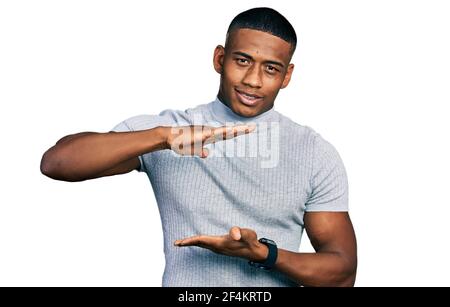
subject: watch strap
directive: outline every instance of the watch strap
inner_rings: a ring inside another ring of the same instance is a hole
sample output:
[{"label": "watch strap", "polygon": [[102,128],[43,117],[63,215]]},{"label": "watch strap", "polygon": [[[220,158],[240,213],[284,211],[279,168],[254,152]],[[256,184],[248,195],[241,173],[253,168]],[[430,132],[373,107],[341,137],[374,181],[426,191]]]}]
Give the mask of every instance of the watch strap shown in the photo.
[{"label": "watch strap", "polygon": [[274,241],[264,238],[260,238],[258,241],[268,247],[268,255],[264,262],[259,262],[249,261],[249,264],[256,267],[266,270],[271,270],[275,265],[277,258],[278,254],[278,250],[277,246]]}]

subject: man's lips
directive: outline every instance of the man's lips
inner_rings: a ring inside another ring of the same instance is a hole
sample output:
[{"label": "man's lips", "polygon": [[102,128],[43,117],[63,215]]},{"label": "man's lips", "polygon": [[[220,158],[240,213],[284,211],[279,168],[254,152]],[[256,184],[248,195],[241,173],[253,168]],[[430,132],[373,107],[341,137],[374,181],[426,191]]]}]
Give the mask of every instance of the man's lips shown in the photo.
[{"label": "man's lips", "polygon": [[249,93],[248,93],[235,89],[237,98],[238,98],[240,102],[248,106],[253,106],[259,103],[262,99],[262,97],[260,96]]}]

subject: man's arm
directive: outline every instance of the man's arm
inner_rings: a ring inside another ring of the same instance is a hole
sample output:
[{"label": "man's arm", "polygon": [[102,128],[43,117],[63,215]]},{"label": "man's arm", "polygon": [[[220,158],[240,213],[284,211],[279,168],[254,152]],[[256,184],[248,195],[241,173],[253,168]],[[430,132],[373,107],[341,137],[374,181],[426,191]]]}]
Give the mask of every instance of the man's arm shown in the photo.
[{"label": "man's arm", "polygon": [[306,212],[304,218],[305,228],[316,253],[297,253],[279,249],[277,261],[275,265],[276,269],[285,274],[302,285],[307,286],[353,286],[356,278],[357,258],[357,249],[356,240],[352,224],[347,212]]},{"label": "man's arm", "polygon": [[126,173],[138,168],[140,164],[137,156],[150,152],[166,148],[166,131],[160,127],[155,128],[146,130],[129,132],[111,132],[105,133],[85,132],[67,136],[58,141],[55,145],[45,152],[41,161],[41,172],[47,176],[54,179],[68,181],[81,181],[106,176]]},{"label": "man's arm", "polygon": [[146,153],[164,149],[171,149],[182,155],[198,155],[205,158],[208,154],[203,145],[210,143],[252,132],[256,127],[245,125],[237,126],[211,127],[204,126],[158,127],[146,130],[126,132],[111,132],[107,133],[85,132],[67,136],[59,140],[55,145],[45,152],[42,158],[40,167],[43,174],[54,179],[68,181],[81,181],[106,176],[127,173],[138,168],[140,164],[138,156]]},{"label": "man's arm", "polygon": [[[349,217],[346,212],[311,212],[304,215],[305,227],[316,253],[300,253],[279,249],[275,269],[285,274],[300,285],[307,286],[353,286],[355,281],[357,262],[355,234]],[[256,232],[250,229],[232,227],[228,235],[218,236],[201,235],[174,241],[174,245],[182,247],[187,246],[196,246],[209,249],[217,253],[242,258],[253,261],[260,262],[264,261],[268,255],[268,247],[258,241]]]}]

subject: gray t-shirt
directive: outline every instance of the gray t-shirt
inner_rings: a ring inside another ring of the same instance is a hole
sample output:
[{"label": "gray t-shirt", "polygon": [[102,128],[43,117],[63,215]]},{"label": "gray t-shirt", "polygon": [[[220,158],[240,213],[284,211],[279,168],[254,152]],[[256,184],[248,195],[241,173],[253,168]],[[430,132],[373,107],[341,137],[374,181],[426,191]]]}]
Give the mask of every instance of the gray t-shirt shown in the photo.
[{"label": "gray t-shirt", "polygon": [[346,172],[341,159],[334,147],[309,127],[300,125],[272,109],[255,117],[247,118],[239,116],[216,98],[213,102],[182,111],[166,110],[157,115],[141,115],[125,120],[112,129],[117,132],[145,130],[158,126],[170,126],[203,125],[218,126],[233,123],[255,123],[258,127],[252,133],[205,146],[210,150],[210,155],[204,159],[194,156],[181,156],[168,149],[144,154],[138,158],[141,164],[140,171],[146,173],[153,188],[161,216],[164,236],[164,249],[166,264],[162,282],[163,286],[296,286],[294,282],[275,270],[268,272],[249,266],[245,259],[220,255],[198,247],[177,247],[173,245],[174,240],[200,234],[211,235],[225,235],[232,226],[254,229],[259,236],[274,240],[279,248],[298,252],[304,227],[303,218],[305,212],[318,211],[348,211],[348,186]]}]

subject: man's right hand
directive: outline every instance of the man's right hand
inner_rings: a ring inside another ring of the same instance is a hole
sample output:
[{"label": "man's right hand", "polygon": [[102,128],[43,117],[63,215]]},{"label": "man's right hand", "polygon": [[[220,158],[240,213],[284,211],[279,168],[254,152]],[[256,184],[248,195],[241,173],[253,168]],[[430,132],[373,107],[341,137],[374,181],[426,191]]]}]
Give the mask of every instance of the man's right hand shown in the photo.
[{"label": "man's right hand", "polygon": [[166,145],[167,149],[170,149],[181,155],[195,155],[204,158],[208,157],[208,150],[203,146],[207,144],[228,139],[254,131],[256,127],[255,125],[238,125],[234,126],[224,126],[220,127],[198,126],[164,127],[166,135]]}]

